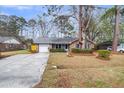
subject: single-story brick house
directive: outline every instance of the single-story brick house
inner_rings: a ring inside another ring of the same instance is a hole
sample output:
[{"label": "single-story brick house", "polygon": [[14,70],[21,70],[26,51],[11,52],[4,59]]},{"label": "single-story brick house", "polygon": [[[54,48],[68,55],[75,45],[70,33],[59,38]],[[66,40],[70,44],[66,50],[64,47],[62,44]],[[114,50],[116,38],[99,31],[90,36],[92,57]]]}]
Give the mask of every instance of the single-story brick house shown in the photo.
[{"label": "single-story brick house", "polygon": [[25,48],[24,47],[20,40],[12,36],[7,36],[1,35],[0,38],[0,51],[8,51],[17,50]]},{"label": "single-story brick house", "polygon": [[67,50],[71,48],[79,48],[79,42],[78,38],[67,37],[61,38],[42,38],[40,37],[34,40],[34,44],[38,45],[38,51],[41,52],[49,52],[49,49],[55,49],[59,48]]}]

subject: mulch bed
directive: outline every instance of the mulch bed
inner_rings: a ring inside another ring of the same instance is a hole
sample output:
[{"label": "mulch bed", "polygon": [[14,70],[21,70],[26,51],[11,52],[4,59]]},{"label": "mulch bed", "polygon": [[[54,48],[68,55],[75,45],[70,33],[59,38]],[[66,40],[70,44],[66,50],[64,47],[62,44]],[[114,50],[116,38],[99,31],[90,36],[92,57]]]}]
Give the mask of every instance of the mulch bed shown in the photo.
[{"label": "mulch bed", "polygon": [[92,53],[93,54],[88,53],[90,54],[82,53],[70,53],[74,56],[96,56],[96,55]]},{"label": "mulch bed", "polygon": [[101,60],[108,61],[110,60],[110,56],[109,58],[105,58],[99,57],[97,56],[96,58]]}]

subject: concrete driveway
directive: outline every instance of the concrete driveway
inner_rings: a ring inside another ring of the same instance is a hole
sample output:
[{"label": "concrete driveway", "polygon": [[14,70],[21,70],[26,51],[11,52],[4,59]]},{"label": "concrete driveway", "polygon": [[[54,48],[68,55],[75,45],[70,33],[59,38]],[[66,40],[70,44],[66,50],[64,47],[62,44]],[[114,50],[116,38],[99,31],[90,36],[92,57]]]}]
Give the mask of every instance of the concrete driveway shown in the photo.
[{"label": "concrete driveway", "polygon": [[2,59],[0,59],[0,88],[4,87],[6,88],[10,87],[15,88],[25,88],[32,87],[36,84],[41,80],[41,77],[47,64],[47,62],[49,54],[47,53],[38,53],[36,54],[21,54],[17,55]]}]

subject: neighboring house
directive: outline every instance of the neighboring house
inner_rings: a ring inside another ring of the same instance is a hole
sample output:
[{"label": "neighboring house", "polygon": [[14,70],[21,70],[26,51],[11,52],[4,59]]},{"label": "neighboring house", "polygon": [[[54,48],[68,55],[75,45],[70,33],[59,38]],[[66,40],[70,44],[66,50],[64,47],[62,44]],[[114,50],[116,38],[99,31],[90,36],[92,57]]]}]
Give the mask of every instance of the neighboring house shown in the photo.
[{"label": "neighboring house", "polygon": [[0,36],[0,51],[7,51],[16,50],[23,49],[23,45],[20,40],[12,36],[2,36],[4,35]]},{"label": "neighboring house", "polygon": [[58,49],[59,48],[67,50],[71,48],[79,48],[79,42],[77,38],[68,37],[60,38],[42,38],[41,37],[37,38],[35,41],[34,39],[34,44],[37,44],[38,46],[39,53],[40,52],[49,52],[49,49]]}]

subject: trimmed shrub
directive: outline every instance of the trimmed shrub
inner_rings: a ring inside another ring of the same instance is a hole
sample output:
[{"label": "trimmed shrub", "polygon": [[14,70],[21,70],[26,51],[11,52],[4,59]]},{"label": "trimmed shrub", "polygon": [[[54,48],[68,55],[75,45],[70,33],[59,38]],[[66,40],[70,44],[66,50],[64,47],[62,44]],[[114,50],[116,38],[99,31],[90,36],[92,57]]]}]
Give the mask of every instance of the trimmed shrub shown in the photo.
[{"label": "trimmed shrub", "polygon": [[82,53],[93,53],[93,50],[91,49],[82,49]]},{"label": "trimmed shrub", "polygon": [[82,51],[82,49],[77,48],[73,48],[72,47],[71,52],[76,53],[81,53]]},{"label": "trimmed shrub", "polygon": [[50,52],[67,52],[63,49],[50,49]]},{"label": "trimmed shrub", "polygon": [[74,53],[80,53],[89,54],[93,53],[93,50],[91,49],[85,49],[73,48],[71,51]]},{"label": "trimmed shrub", "polygon": [[98,57],[105,59],[109,59],[111,52],[107,50],[98,50]]}]

